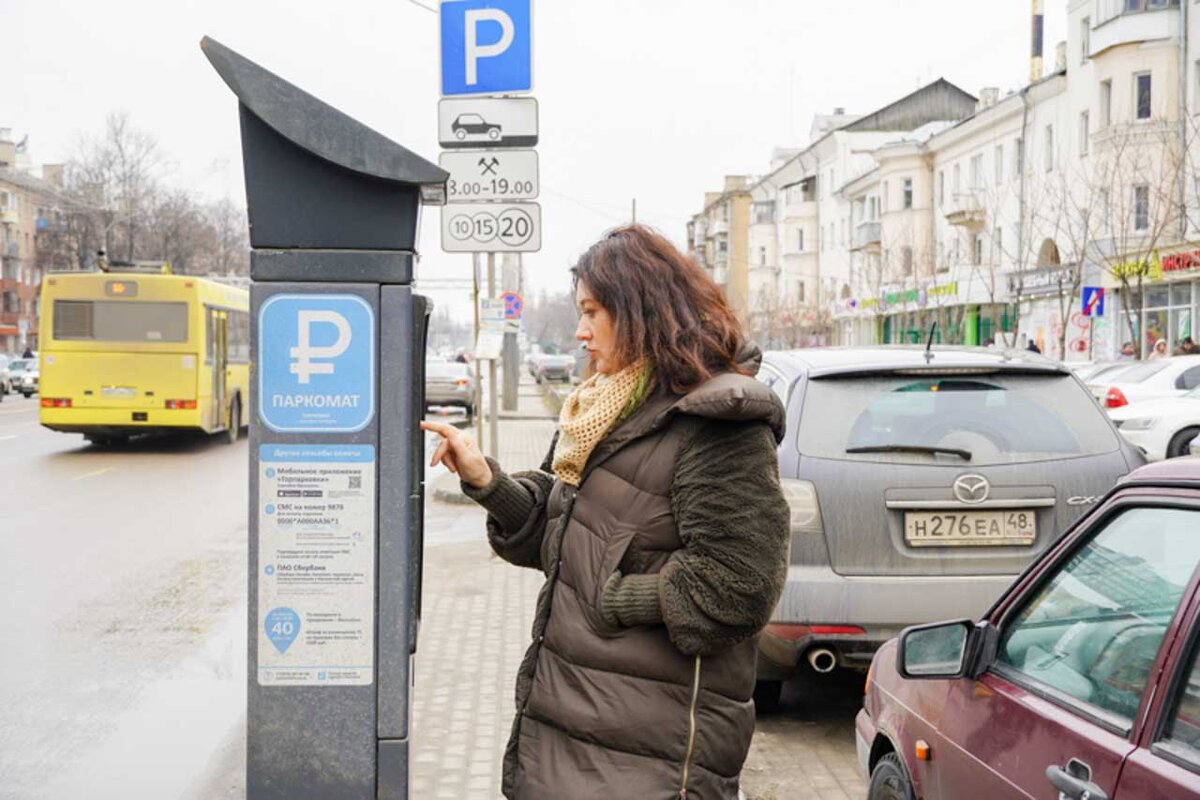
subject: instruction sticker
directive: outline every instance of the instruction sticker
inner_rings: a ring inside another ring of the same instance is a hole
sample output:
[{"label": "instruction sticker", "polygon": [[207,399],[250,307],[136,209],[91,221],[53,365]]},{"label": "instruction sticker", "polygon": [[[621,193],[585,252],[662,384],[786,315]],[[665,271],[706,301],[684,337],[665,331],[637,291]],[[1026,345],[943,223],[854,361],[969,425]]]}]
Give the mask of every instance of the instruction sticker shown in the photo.
[{"label": "instruction sticker", "polygon": [[258,554],[258,684],[266,686],[305,685],[318,686],[371,685],[374,673],[375,505],[375,447],[370,445],[266,444],[260,447]]}]

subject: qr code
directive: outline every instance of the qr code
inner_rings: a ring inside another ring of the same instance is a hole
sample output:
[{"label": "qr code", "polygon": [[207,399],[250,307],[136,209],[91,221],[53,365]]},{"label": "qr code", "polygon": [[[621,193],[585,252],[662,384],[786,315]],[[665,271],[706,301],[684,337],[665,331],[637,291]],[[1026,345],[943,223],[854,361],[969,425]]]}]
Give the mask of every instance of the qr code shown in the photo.
[{"label": "qr code", "polygon": [[359,475],[349,476],[349,489],[362,489],[362,477]]}]

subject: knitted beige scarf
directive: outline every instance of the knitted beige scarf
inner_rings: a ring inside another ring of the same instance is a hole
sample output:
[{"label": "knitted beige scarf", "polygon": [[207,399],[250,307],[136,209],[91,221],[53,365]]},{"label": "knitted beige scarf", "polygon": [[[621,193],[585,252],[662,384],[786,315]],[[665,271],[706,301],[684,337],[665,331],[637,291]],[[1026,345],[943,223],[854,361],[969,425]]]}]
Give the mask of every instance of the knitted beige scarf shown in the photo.
[{"label": "knitted beige scarf", "polygon": [[594,448],[616,424],[635,410],[648,392],[651,373],[646,362],[639,362],[610,375],[596,374],[578,386],[562,405],[559,421],[559,435],[552,462],[552,470],[563,482],[576,486],[580,484],[585,464]]}]

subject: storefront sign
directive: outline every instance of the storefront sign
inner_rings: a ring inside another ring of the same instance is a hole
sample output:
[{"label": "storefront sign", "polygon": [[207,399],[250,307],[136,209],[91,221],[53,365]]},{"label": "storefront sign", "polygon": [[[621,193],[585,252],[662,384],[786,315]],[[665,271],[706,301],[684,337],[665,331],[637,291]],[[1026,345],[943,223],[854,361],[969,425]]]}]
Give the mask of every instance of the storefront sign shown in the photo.
[{"label": "storefront sign", "polygon": [[1200,268],[1200,250],[1170,254],[1161,258],[1161,271],[1165,273],[1168,272],[1185,271]]},{"label": "storefront sign", "polygon": [[889,307],[899,304],[915,303],[924,306],[929,298],[957,296],[958,292],[958,282],[918,289],[916,288],[900,291],[883,293],[880,298],[852,299],[846,301],[846,308],[851,309],[875,310],[886,311]]},{"label": "storefront sign", "polygon": [[1029,296],[1048,294],[1055,294],[1071,290],[1073,284],[1077,278],[1074,267],[1066,267],[1058,269],[1041,270],[1009,275],[1007,280],[1009,292],[1014,295]]}]

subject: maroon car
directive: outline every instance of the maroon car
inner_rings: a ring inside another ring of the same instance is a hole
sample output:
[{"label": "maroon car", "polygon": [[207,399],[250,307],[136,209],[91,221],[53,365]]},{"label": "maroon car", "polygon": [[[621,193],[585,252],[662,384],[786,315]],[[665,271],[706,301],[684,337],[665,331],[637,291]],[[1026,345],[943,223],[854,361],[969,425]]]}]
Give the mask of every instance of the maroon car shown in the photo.
[{"label": "maroon car", "polygon": [[877,651],[868,678],[864,706],[856,721],[859,761],[870,777],[868,800],[1034,798],[1081,800],[1182,800],[1200,797],[1200,486],[1200,459],[1184,458],[1150,465],[1134,471],[1018,578],[980,621],[963,620],[911,627]]}]

